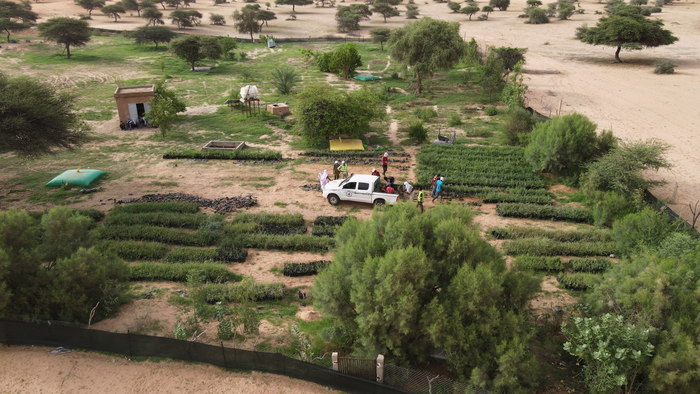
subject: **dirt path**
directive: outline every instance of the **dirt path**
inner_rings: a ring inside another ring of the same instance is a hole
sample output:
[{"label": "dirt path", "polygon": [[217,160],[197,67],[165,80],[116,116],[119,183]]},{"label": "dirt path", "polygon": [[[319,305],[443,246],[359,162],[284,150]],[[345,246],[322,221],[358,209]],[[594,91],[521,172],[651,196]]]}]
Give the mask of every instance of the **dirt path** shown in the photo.
[{"label": "dirt path", "polygon": [[[391,121],[390,125],[387,132],[387,135],[393,145],[400,145],[400,141],[398,137],[398,122],[397,120],[392,118]],[[386,113],[390,115],[392,113],[392,109],[390,106],[386,106]]]},{"label": "dirt path", "polygon": [[227,393],[248,394],[319,393],[338,392],[319,385],[278,375],[255,372],[249,373],[240,373],[225,371],[213,366],[200,364],[189,364],[175,361],[141,362],[129,361],[121,356],[105,355],[88,352],[77,351],[63,354],[50,354],[52,348],[42,347],[15,346],[0,348],[0,392],[7,393],[166,393]]}]

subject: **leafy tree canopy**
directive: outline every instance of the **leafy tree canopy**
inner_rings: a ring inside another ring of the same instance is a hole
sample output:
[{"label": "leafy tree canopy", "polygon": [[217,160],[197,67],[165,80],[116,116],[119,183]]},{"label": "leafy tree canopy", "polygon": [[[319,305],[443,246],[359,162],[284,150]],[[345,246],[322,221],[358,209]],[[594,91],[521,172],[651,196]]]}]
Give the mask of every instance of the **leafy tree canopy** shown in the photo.
[{"label": "leafy tree canopy", "polygon": [[506,11],[510,4],[510,0],[490,0],[489,5],[497,8],[501,11]]},{"label": "leafy tree canopy", "polygon": [[357,68],[362,66],[361,56],[360,56],[355,43],[346,43],[344,46],[339,48],[335,51],[333,53],[330,64],[331,69],[339,70],[341,72],[344,79],[348,79],[354,75]]},{"label": "leafy tree canopy", "polygon": [[154,43],[158,49],[158,43],[168,43],[177,36],[176,34],[168,28],[163,26],[143,26],[136,29],[132,35],[135,39],[135,43],[138,45],[149,43]]},{"label": "leafy tree canopy", "polygon": [[298,131],[307,141],[316,142],[342,135],[357,138],[362,136],[370,130],[370,122],[384,118],[385,112],[377,95],[366,89],[353,92],[341,92],[327,85],[312,85],[304,89],[298,96],[298,101],[296,113]]},{"label": "leafy tree canopy", "polygon": [[447,70],[457,63],[464,53],[465,44],[459,33],[459,23],[451,23],[426,17],[419,21],[410,23],[402,28],[393,30],[389,42],[392,58],[410,67],[416,77],[416,93],[420,94],[422,90],[422,80],[439,70]]},{"label": "leafy tree canopy", "polygon": [[360,20],[367,19],[373,14],[368,4],[352,4],[348,6],[339,6],[337,10],[335,18],[337,23],[338,29],[341,32],[351,31],[360,29],[359,24]]},{"label": "leafy tree canopy", "polygon": [[292,5],[293,7],[293,11],[295,11],[295,7],[298,6],[303,6],[313,4],[314,0],[275,0],[275,4],[280,5]]},{"label": "leafy tree canopy", "polygon": [[49,153],[56,149],[71,149],[81,145],[85,138],[85,127],[73,111],[75,98],[65,93],[59,93],[52,86],[27,77],[9,78],[0,74],[0,135],[0,149],[13,151],[23,156],[36,157]]},{"label": "leafy tree canopy", "polygon": [[376,0],[373,5],[372,10],[375,13],[381,14],[384,18],[384,22],[387,23],[387,18],[391,18],[391,17],[400,15],[400,13],[395,6],[399,4],[399,1],[395,0]]},{"label": "leafy tree canopy", "polygon": [[195,72],[195,62],[206,58],[214,60],[219,59],[223,53],[223,49],[215,37],[196,35],[189,35],[172,40],[170,48],[175,55],[187,61],[191,66],[191,71]]},{"label": "leafy tree canopy", "polygon": [[67,57],[69,60],[71,55],[70,50],[71,46],[79,47],[84,46],[90,41],[91,32],[87,21],[74,19],[66,17],[56,17],[49,20],[38,25],[41,37],[48,41],[56,42],[65,46]]},{"label": "leafy tree canopy", "polygon": [[503,61],[503,65],[507,71],[513,71],[515,65],[519,62],[525,63],[525,58],[524,56],[528,49],[526,48],[499,47],[498,47],[492,48],[491,49],[497,57]]},{"label": "leafy tree canopy", "polygon": [[100,9],[105,6],[106,2],[106,0],[75,0],[75,3],[79,5],[81,7],[88,11],[88,15],[91,15],[91,12],[95,9]]},{"label": "leafy tree canopy", "polygon": [[165,88],[162,83],[155,84],[155,95],[150,109],[146,116],[152,125],[160,128],[161,135],[165,136],[175,122],[178,112],[185,111],[186,107],[185,103],[172,91]]},{"label": "leafy tree canopy", "polygon": [[179,29],[183,29],[187,27],[193,27],[199,25],[203,16],[199,11],[193,10],[177,9],[171,13],[169,17],[172,21],[172,23],[177,25]]},{"label": "leafy tree canopy", "polygon": [[531,334],[527,318],[527,303],[539,286],[537,280],[521,272],[507,270],[504,262],[493,247],[480,238],[478,230],[472,224],[473,211],[456,205],[441,205],[422,213],[412,204],[400,204],[381,213],[376,211],[370,221],[347,220],[336,236],[338,248],[331,263],[314,281],[314,294],[324,312],[339,319],[348,331],[355,333],[360,354],[389,354],[404,361],[423,360],[433,345],[443,348],[450,364],[458,374],[482,386],[504,392],[533,389],[537,375],[535,364],[526,344]]},{"label": "leafy tree canopy", "polygon": [[154,7],[149,7],[144,9],[141,16],[148,20],[147,26],[152,23],[154,27],[158,24],[162,25],[165,23],[162,19],[163,15],[161,11]]},{"label": "leafy tree canopy", "polygon": [[587,44],[611,46],[616,48],[615,57],[616,61],[621,62],[619,55],[622,48],[630,50],[646,47],[657,47],[663,45],[670,45],[674,43],[678,40],[669,30],[663,29],[663,22],[659,20],[650,20],[642,15],[623,12],[619,12],[612,16],[601,18],[596,26],[589,28],[582,33],[581,41]]},{"label": "leafy tree canopy", "polygon": [[372,38],[372,43],[380,43],[380,48],[383,52],[383,44],[388,41],[391,33],[391,30],[387,28],[378,28],[374,29],[371,29],[369,32]]},{"label": "leafy tree canopy", "polygon": [[247,5],[240,10],[236,10],[233,14],[234,24],[240,34],[250,34],[251,39],[251,43],[254,43],[254,39],[253,34],[261,31],[261,27],[258,23],[258,8],[252,5]]},{"label": "leafy tree canopy", "polygon": [[19,31],[30,28],[30,22],[36,22],[39,15],[31,11],[31,5],[26,6],[10,1],[0,0],[0,31],[5,31],[7,34],[7,40],[9,43],[11,32]]},{"label": "leafy tree canopy", "polygon": [[102,7],[101,12],[105,15],[110,16],[114,18],[114,22],[117,22],[119,18],[121,18],[120,14],[125,14],[126,10],[124,6],[119,3],[115,3],[117,4],[114,4]]}]

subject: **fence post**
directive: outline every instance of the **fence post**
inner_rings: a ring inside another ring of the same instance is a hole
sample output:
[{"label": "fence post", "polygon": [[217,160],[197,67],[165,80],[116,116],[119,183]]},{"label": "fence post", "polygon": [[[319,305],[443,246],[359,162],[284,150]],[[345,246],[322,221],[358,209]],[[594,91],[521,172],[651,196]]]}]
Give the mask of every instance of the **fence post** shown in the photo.
[{"label": "fence post", "polygon": [[338,354],[337,352],[333,352],[332,355],[332,369],[335,371],[339,371],[338,358]]},{"label": "fence post", "polygon": [[223,358],[224,360],[225,368],[228,369],[227,361],[226,358],[225,349],[223,345],[223,342],[221,342],[221,346]]},{"label": "fence post", "polygon": [[377,383],[383,384],[384,372],[384,356],[380,354],[377,356],[376,365],[376,379]]},{"label": "fence post", "polygon": [[133,358],[132,353],[131,343],[130,334],[130,330],[127,330],[128,345],[129,351],[129,357],[130,359]]}]

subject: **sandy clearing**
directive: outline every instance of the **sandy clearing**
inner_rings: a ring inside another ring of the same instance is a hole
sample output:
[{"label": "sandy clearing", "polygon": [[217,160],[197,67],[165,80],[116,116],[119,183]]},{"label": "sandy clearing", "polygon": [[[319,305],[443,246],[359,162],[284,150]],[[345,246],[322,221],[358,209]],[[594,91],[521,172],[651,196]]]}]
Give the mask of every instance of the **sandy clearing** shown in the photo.
[{"label": "sandy clearing", "polygon": [[326,393],[332,390],[319,385],[278,375],[255,372],[251,373],[237,373],[225,371],[213,366],[170,361],[152,362],[133,362],[119,356],[111,356],[79,351],[63,354],[50,354],[53,348],[28,346],[0,347],[0,392],[25,393],[178,393],[186,392],[195,393],[281,394],[286,393]]}]

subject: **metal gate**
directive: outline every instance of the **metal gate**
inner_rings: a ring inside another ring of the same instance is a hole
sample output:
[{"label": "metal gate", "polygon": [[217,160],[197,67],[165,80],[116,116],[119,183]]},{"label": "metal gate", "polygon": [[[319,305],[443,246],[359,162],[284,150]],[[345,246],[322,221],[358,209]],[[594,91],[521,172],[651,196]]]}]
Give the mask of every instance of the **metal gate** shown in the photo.
[{"label": "metal gate", "polygon": [[350,375],[373,381],[377,380],[377,359],[370,359],[346,357],[338,357],[338,364],[339,372]]}]

